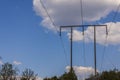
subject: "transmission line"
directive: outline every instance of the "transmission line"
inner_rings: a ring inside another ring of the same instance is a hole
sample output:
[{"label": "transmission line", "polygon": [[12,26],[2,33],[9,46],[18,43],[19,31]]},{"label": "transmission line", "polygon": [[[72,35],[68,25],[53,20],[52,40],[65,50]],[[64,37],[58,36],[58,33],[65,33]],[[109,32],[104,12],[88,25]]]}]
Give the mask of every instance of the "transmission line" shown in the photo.
[{"label": "transmission line", "polygon": [[[83,48],[84,60],[85,66],[86,64],[86,58],[85,55],[86,57],[85,48],[85,43],[84,30],[84,25],[83,27]],[[83,2],[84,1],[80,0],[81,4],[81,12],[82,24],[83,26],[84,22],[83,11]]]},{"label": "transmission line", "polygon": [[[119,12],[118,13],[120,6],[120,2],[115,12],[115,16],[114,14],[112,21],[113,22],[114,22]],[[111,23],[109,30],[109,33],[111,28],[111,27],[113,23]]]},{"label": "transmission line", "polygon": [[[83,52],[84,62],[84,66],[86,66],[86,58],[85,47],[85,43],[84,30],[84,25],[82,29],[83,33]],[[83,26],[84,22],[83,11],[83,2],[84,1],[80,0],[80,5],[81,17],[81,23]],[[86,78],[86,74],[85,72],[85,76]]]},{"label": "transmission line", "polygon": [[[102,61],[100,71],[102,69],[103,65],[104,58],[106,50],[107,43],[109,34],[106,36],[105,43],[105,45],[103,50]],[[113,22],[114,22],[118,14],[118,13],[120,6],[120,2],[119,5],[117,7],[114,15],[112,21]],[[111,23],[109,27],[108,33],[110,33],[111,27],[113,24],[114,23]],[[114,66],[113,63],[112,65]]]},{"label": "transmission line", "polygon": [[[83,12],[83,2],[84,1],[80,0],[80,6],[81,18],[81,25],[85,24],[84,23]],[[84,63],[86,63],[85,54],[85,43],[84,30],[84,26],[82,27],[83,35],[83,49],[84,59]]]},{"label": "transmission line", "polygon": [[61,36],[59,36],[59,32],[56,25],[52,19],[53,18],[49,15],[47,7],[45,6],[42,0],[40,0],[40,2],[46,13],[50,20],[52,24],[55,28],[60,39],[62,47],[63,47],[65,57],[66,61],[67,65],[68,64],[67,60],[67,56],[66,52],[63,41]]}]

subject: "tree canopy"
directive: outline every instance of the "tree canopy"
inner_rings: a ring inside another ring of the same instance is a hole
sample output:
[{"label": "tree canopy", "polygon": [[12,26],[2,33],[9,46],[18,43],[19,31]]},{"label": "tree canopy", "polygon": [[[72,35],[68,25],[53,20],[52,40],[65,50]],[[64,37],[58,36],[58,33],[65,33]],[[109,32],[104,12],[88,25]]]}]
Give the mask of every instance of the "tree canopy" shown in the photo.
[{"label": "tree canopy", "polygon": [[13,65],[9,63],[4,63],[6,64],[3,64],[0,70],[0,79],[5,80],[15,80],[16,78],[17,73],[17,69],[16,68],[15,69]]},{"label": "tree canopy", "polygon": [[116,70],[118,69],[114,69],[109,71],[104,71],[100,74],[97,74],[99,75],[95,78],[96,77],[91,77],[85,80],[99,80],[97,79],[102,80],[120,80],[120,71]]},{"label": "tree canopy", "polygon": [[[8,63],[3,63],[5,64],[1,65],[0,70],[0,80],[33,80],[37,80],[37,74],[35,74],[33,70],[26,68],[22,73],[22,75],[18,75],[18,69],[11,64],[7,62]],[[118,69],[114,69],[109,71],[104,71],[101,73],[97,73],[99,74],[95,77],[96,76],[91,76],[85,80],[120,80],[120,71]],[[60,76],[59,77],[55,76],[54,76],[50,78],[45,78],[42,80],[78,80],[76,75],[74,71],[75,70],[68,72],[66,72]],[[19,79],[18,78],[19,76]]]},{"label": "tree canopy", "polygon": [[77,80],[77,77],[74,71],[74,70],[71,72],[67,72],[69,73],[65,72],[62,76],[58,77],[54,76],[55,77],[48,78],[44,78],[44,80]]},{"label": "tree canopy", "polygon": [[29,69],[25,69],[22,73],[22,77],[21,80],[36,80],[37,74],[35,74],[33,70]]}]

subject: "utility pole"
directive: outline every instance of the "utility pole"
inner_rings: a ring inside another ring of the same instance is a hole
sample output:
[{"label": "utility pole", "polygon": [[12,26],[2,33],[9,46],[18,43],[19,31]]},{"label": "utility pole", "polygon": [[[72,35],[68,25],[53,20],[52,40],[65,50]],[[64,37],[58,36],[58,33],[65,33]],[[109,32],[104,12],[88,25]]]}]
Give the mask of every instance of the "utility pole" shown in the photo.
[{"label": "utility pole", "polygon": [[73,66],[72,68],[73,65],[73,61],[72,63],[73,59],[73,56],[72,58],[73,54],[73,45],[72,47],[73,43],[72,44],[73,40],[73,28],[71,26],[71,31],[70,44],[71,48],[70,51],[70,61],[71,59],[70,71],[71,73],[73,70]]},{"label": "utility pole", "polygon": [[97,76],[97,72],[96,65],[96,27],[94,25],[94,60],[95,72],[95,78]]},{"label": "utility pole", "polygon": [[[96,58],[97,60],[96,53],[96,26],[94,24],[94,66],[95,70],[94,68],[95,73],[95,77],[97,77],[97,62]],[[106,28],[106,35],[108,35],[107,26],[106,24],[106,26],[104,25],[98,25],[100,26],[105,26]]]},{"label": "utility pole", "polygon": [[[72,74],[73,70],[73,27],[72,26],[68,26],[70,29],[70,71]],[[65,26],[61,26],[60,29],[60,37],[61,35],[61,28],[66,28],[64,27],[68,28]]]},{"label": "utility pole", "polygon": [[[95,78],[97,75],[97,71],[96,62],[97,64],[96,59],[96,27],[98,26],[102,26],[106,27],[106,36],[108,34],[107,29],[107,25],[71,25],[69,26],[60,26],[60,37],[61,35],[61,29],[64,28],[71,28],[71,32],[70,30],[71,34],[70,41],[70,72],[74,71],[73,70],[73,64],[72,60],[74,59],[72,57],[73,53],[72,48],[73,44],[72,46],[73,42],[72,44],[73,40],[73,27],[84,27],[82,28],[87,27],[94,27],[94,66]],[[83,32],[84,34],[84,31]]]}]

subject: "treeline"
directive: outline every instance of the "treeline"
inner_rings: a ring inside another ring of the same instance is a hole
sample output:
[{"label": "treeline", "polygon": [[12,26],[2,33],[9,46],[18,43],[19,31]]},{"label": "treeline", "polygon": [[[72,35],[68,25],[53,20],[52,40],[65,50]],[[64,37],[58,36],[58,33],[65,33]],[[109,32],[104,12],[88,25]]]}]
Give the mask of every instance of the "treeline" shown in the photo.
[{"label": "treeline", "polygon": [[[87,79],[84,80],[120,80],[120,71],[117,69],[112,69],[114,70],[106,71],[101,72],[103,73],[98,73],[96,77],[93,75],[92,75]],[[44,80],[78,80],[77,77],[74,72],[72,73],[68,72],[68,73],[65,72],[62,76],[58,77],[56,76],[49,78],[44,78]]]},{"label": "treeline", "polygon": [[[19,74],[20,72],[18,68],[17,68],[13,65],[7,62],[8,63],[4,63],[4,64],[0,66],[0,80],[37,80],[37,76],[38,77],[36,73],[34,73],[34,71],[30,69],[28,69],[28,68],[23,71],[22,71],[21,75]],[[96,77],[92,75],[87,79],[85,80],[120,80],[120,71],[117,69],[112,69],[114,70],[106,71],[101,72],[103,73],[98,73],[98,75]],[[70,72],[66,72],[62,75],[58,77],[56,76],[54,76],[50,78],[45,78],[42,80],[78,80],[76,75],[73,69],[72,73],[70,70]]]},{"label": "treeline", "polygon": [[37,78],[37,74],[35,74],[33,70],[29,69],[26,68],[22,73],[20,76],[19,73],[20,72],[18,68],[14,67],[15,66],[11,64],[7,62],[8,63],[3,63],[5,64],[1,65],[0,70],[0,80],[36,80]]},{"label": "treeline", "polygon": [[[8,63],[4,63],[4,64],[0,66],[0,80],[37,80],[38,77],[37,74],[35,74],[33,70],[29,69],[28,68],[23,71],[22,72],[20,76],[20,72],[19,69],[14,66],[14,65],[7,62]],[[45,78],[42,80],[77,80],[77,77],[74,71],[70,72],[66,72],[62,75],[59,77],[55,76],[50,78]]]},{"label": "treeline", "polygon": [[67,73],[66,71],[62,76],[58,77],[56,76],[49,78],[45,78],[42,80],[78,80],[76,75],[74,71],[70,72]]},{"label": "treeline", "polygon": [[89,76],[91,77],[85,80],[120,80],[120,71],[118,69],[114,69],[109,71],[104,71],[100,74],[99,74],[95,77],[93,76]]}]

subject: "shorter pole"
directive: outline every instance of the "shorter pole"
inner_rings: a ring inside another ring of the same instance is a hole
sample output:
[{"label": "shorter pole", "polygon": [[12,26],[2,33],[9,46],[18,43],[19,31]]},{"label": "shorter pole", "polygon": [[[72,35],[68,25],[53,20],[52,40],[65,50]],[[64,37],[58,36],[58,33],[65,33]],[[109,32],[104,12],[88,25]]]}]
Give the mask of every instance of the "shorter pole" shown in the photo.
[{"label": "shorter pole", "polygon": [[95,78],[97,76],[96,63],[96,26],[94,26],[94,60],[95,72]]}]

